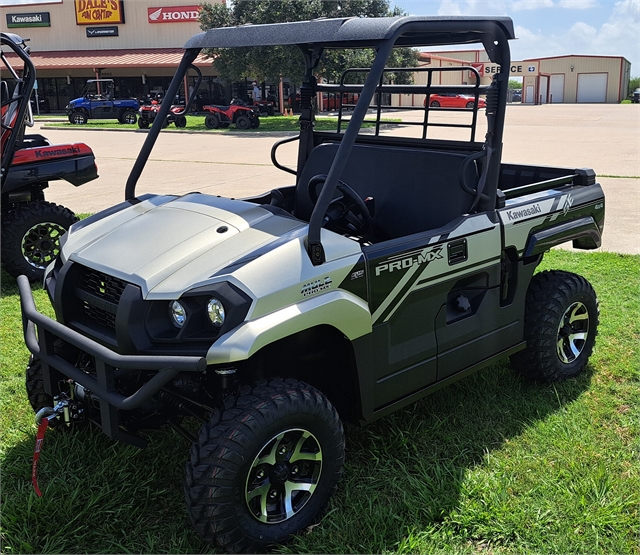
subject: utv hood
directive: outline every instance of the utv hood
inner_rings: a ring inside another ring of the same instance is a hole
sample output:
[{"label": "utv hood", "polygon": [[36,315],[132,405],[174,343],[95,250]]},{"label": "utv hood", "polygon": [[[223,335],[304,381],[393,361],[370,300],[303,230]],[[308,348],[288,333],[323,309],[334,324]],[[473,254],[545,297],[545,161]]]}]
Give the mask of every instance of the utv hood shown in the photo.
[{"label": "utv hood", "polygon": [[138,204],[104,216],[98,214],[88,222],[74,225],[68,235],[62,251],[63,262],[68,257],[73,261],[141,286],[144,298],[172,298],[189,289],[210,283],[213,275],[238,260],[296,230],[303,231],[307,224],[275,209],[246,202],[199,194],[190,194],[183,197],[154,196]]}]

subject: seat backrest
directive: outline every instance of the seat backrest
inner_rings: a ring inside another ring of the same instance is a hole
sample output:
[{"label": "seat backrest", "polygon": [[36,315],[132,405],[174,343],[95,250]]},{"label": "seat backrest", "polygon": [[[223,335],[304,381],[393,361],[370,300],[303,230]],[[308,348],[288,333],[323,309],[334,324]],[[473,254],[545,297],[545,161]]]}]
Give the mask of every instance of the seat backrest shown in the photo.
[{"label": "seat backrest", "polygon": [[[474,200],[473,196],[464,192],[459,184],[461,167],[468,155],[458,153],[369,145],[355,145],[340,179],[353,188],[363,198],[374,197],[375,212],[372,221],[372,235],[377,240],[392,239],[437,228],[468,212]],[[314,175],[327,174],[339,147],[338,143],[325,143],[314,148],[301,173],[296,189],[294,215],[308,222],[314,206],[308,194],[308,182]],[[465,181],[472,187],[476,186],[478,179],[476,163],[472,161],[465,169]]]}]

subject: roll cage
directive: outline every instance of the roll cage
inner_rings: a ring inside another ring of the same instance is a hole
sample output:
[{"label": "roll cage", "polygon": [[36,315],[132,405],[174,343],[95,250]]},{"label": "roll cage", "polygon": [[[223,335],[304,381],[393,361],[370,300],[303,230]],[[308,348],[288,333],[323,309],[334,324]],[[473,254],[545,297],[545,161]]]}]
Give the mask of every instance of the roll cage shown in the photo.
[{"label": "roll cage", "polygon": [[[10,95],[5,76],[2,81],[2,127],[1,131],[2,139],[1,184],[4,186],[17,144],[21,141],[24,134],[24,123],[26,118],[28,125],[33,125],[33,119],[30,110],[29,98],[35,84],[36,75],[34,65],[30,58],[30,49],[22,38],[15,34],[2,32],[0,36],[0,40],[2,48],[0,55],[4,68],[9,75],[13,83],[13,90]],[[22,61],[22,68],[19,69],[21,75],[15,70],[5,52],[5,46]]]},{"label": "roll cage", "polygon": [[[305,62],[305,77],[301,90],[300,140],[296,174],[299,180],[304,165],[322,133],[315,132],[312,99],[316,92],[359,93],[359,98],[346,129],[342,134],[339,121],[338,134],[340,139],[338,149],[310,218],[306,247],[312,263],[316,266],[324,261],[324,251],[321,240],[321,225],[374,97],[383,93],[410,94],[465,93],[477,98],[484,94],[487,99],[487,134],[483,143],[474,142],[477,105],[473,116],[470,141],[458,149],[470,152],[469,160],[484,159],[477,189],[471,192],[477,195],[474,210],[495,210],[496,204],[510,60],[509,40],[515,38],[512,20],[507,17],[410,17],[387,18],[344,18],[212,29],[194,36],[185,45],[186,51],[167,92],[167,97],[174,97],[186,73],[202,49],[286,45],[297,45],[302,52]],[[418,47],[482,43],[491,61],[501,67],[490,86],[480,86],[478,71],[471,67],[456,67],[456,70],[476,71],[475,85],[433,85],[430,72],[426,85],[383,85],[384,71],[400,71],[385,66],[393,47]],[[377,52],[371,67],[352,71],[368,72],[364,85],[345,84],[329,85],[317,83],[313,74],[325,49],[370,48]],[[136,185],[170,108],[168,103],[163,105],[147,137],[126,184],[125,199],[134,202]],[[429,106],[426,102],[421,145],[428,148]],[[380,110],[378,101],[376,133],[380,131]]]}]

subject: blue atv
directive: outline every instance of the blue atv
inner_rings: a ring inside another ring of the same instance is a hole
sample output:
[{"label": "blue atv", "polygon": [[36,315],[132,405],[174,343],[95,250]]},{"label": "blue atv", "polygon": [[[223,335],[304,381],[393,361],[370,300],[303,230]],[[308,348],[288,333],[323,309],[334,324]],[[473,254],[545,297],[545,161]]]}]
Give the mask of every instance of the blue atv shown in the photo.
[{"label": "blue atv", "polygon": [[116,119],[123,124],[136,124],[139,105],[138,99],[121,99],[115,98],[115,88],[113,79],[94,79],[87,81],[82,97],[72,100],[66,107],[69,120],[72,124],[85,124],[90,119]]}]

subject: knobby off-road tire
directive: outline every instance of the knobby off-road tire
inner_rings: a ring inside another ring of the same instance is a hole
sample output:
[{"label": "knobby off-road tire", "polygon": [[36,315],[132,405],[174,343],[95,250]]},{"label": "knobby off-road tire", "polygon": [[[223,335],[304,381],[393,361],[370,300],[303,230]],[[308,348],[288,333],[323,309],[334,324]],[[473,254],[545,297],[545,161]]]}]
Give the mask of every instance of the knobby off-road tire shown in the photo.
[{"label": "knobby off-road tire", "polygon": [[175,126],[178,128],[185,128],[187,124],[187,120],[185,116],[183,115],[177,115],[175,118]]},{"label": "knobby off-road tire", "polygon": [[220,127],[221,123],[219,117],[215,114],[204,117],[206,118],[205,119],[205,127],[208,129],[217,129]]},{"label": "knobby off-road tire", "polygon": [[120,123],[123,124],[131,125],[135,125],[137,121],[137,114],[134,112],[129,110],[122,113],[119,119]]},{"label": "knobby off-road tire", "polygon": [[87,115],[83,112],[74,112],[69,116],[69,120],[71,124],[83,125],[87,123],[88,119]]},{"label": "knobby off-road tire", "polygon": [[202,426],[198,441],[192,445],[190,461],[186,465],[185,493],[188,511],[198,534],[205,540],[231,552],[265,552],[269,546],[287,541],[293,535],[318,521],[336,490],[341,477],[344,460],[344,439],[342,425],[335,409],[321,392],[306,384],[293,380],[271,380],[244,387],[236,396],[227,398],[224,409],[213,413],[209,423]]},{"label": "knobby off-road tire", "polygon": [[150,124],[149,120],[145,118],[140,117],[138,120],[138,127],[141,129],[148,129]]},{"label": "knobby off-road tire", "polygon": [[10,211],[2,223],[2,262],[7,272],[14,277],[25,274],[32,282],[43,279],[45,269],[59,254],[61,237],[78,218],[67,208],[46,201],[38,201],[24,204]]},{"label": "knobby off-road tire", "polygon": [[525,339],[528,347],[511,357],[511,361],[524,376],[537,381],[550,382],[558,382],[577,375],[583,371],[593,350],[599,321],[599,307],[595,292],[589,282],[579,275],[562,271],[545,271],[534,276],[528,289],[525,307]]},{"label": "knobby off-road tire", "polygon": [[235,123],[237,129],[242,130],[246,130],[251,128],[251,120],[246,116],[237,116]]}]

